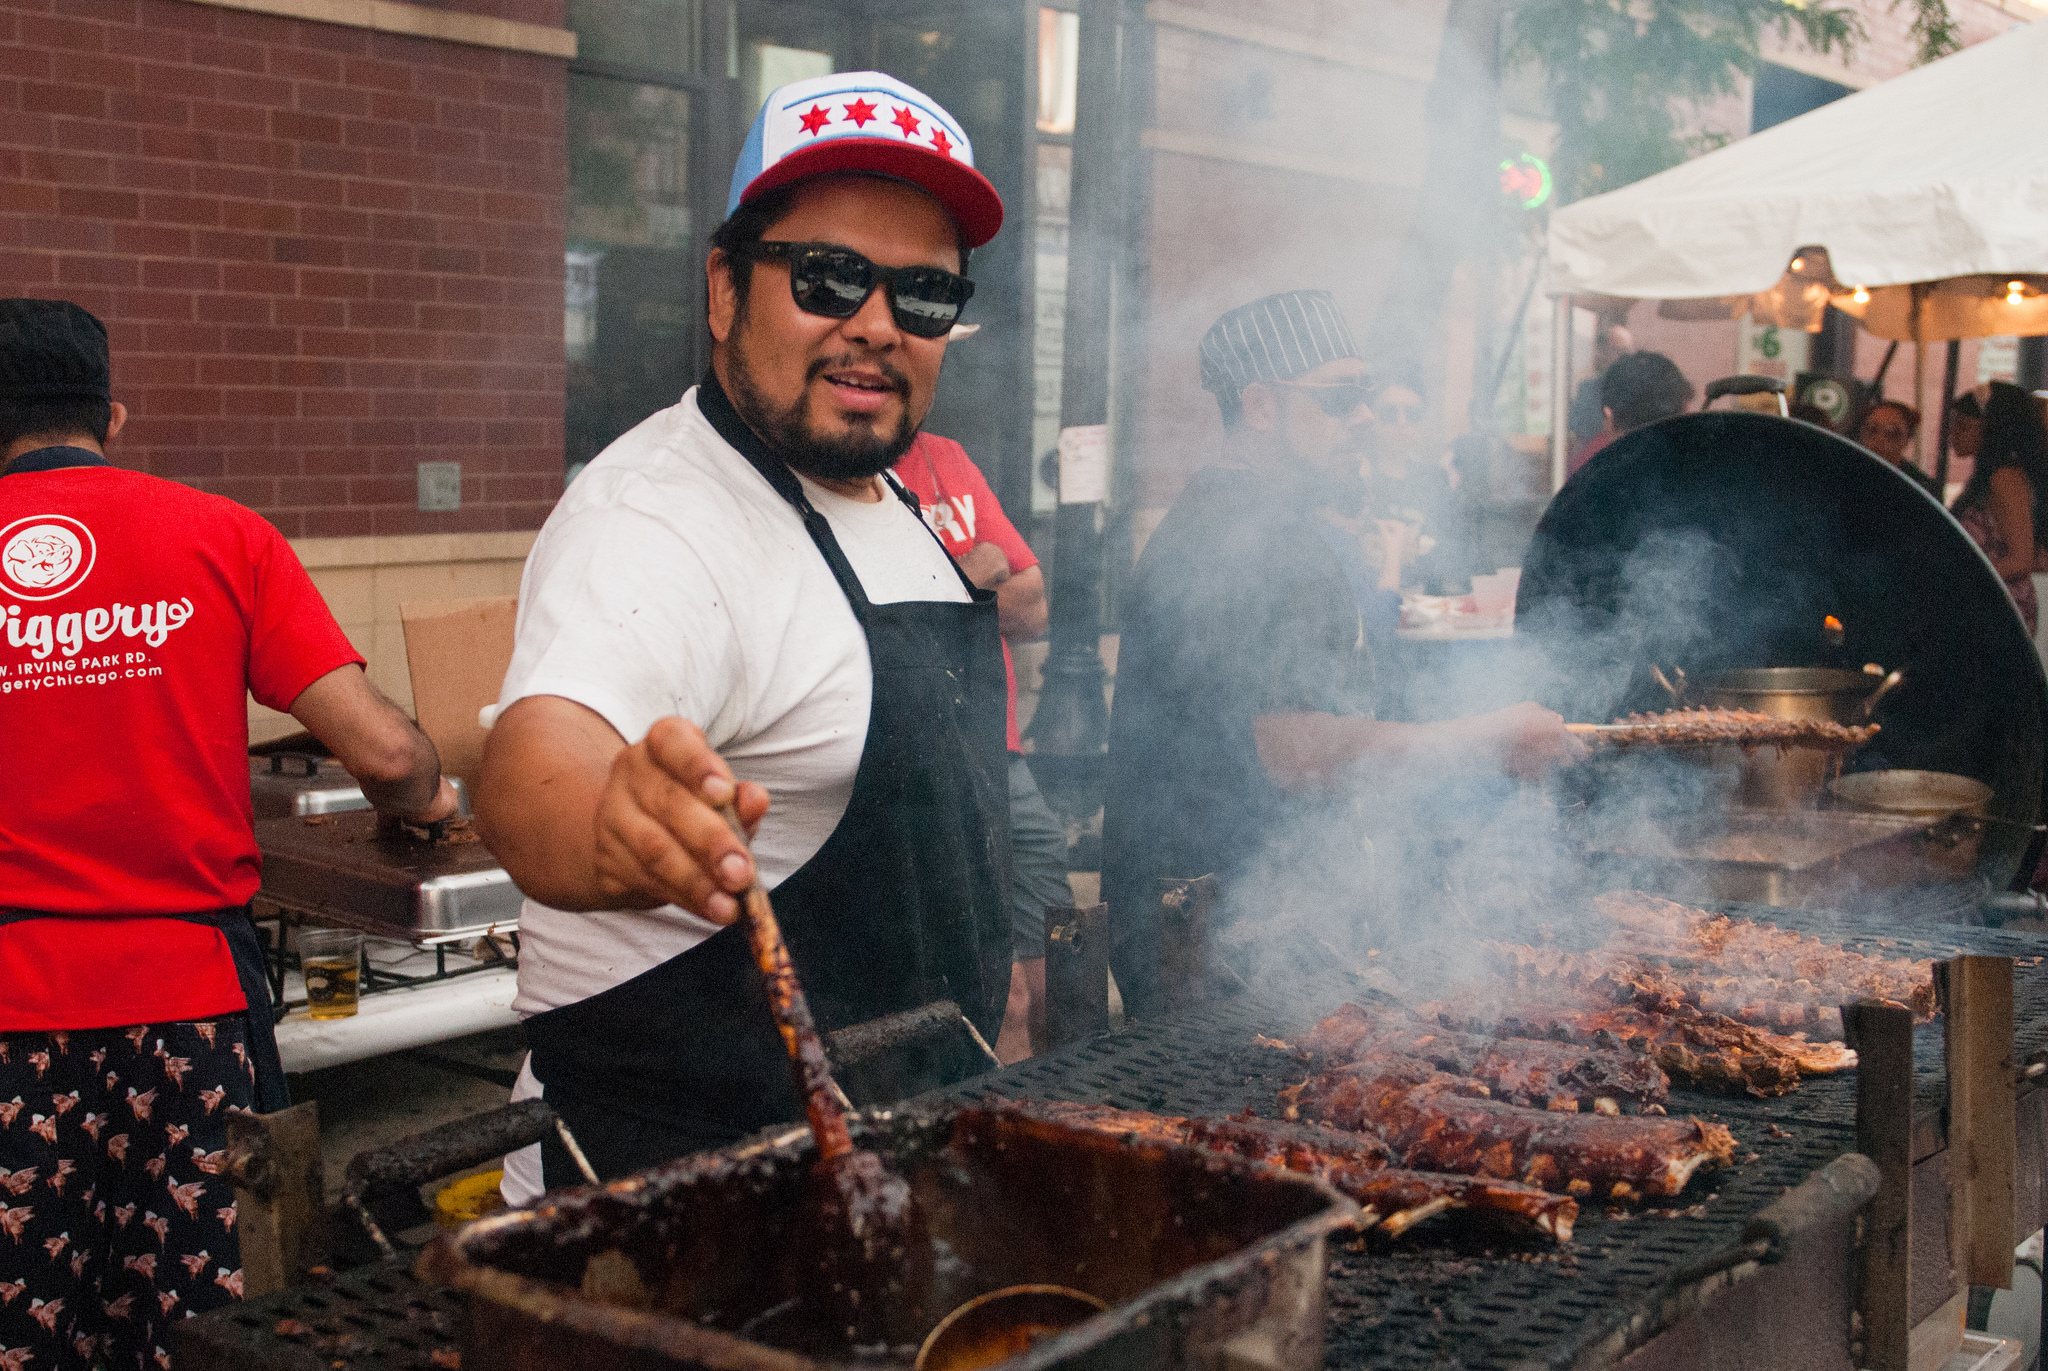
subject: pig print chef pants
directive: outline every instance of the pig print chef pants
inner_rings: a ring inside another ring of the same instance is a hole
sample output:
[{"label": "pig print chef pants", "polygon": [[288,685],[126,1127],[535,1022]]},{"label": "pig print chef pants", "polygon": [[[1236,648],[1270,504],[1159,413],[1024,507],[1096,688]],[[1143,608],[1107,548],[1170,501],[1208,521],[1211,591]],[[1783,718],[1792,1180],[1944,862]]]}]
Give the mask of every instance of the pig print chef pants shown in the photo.
[{"label": "pig print chef pants", "polygon": [[144,1024],[104,1030],[0,1032],[0,1367],[28,1371],[84,1371],[98,1364],[116,1371],[157,1371],[170,1366],[168,1325],[240,1298],[242,1279],[233,1182],[225,1171],[228,1113],[252,1108],[255,1090],[243,1013],[209,1021]]}]

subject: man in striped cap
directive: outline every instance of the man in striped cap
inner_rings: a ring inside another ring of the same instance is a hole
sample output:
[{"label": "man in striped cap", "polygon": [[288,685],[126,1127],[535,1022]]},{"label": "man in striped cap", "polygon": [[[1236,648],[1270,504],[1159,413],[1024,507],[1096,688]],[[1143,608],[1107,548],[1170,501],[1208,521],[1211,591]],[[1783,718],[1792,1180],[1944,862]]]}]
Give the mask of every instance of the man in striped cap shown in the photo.
[{"label": "man in striped cap", "polygon": [[[1156,920],[1161,880],[1215,873],[1224,881],[1223,916],[1252,901],[1233,898],[1232,885],[1288,833],[1323,833],[1362,785],[1495,771],[1526,777],[1583,752],[1558,715],[1527,702],[1481,716],[1427,724],[1384,723],[1373,718],[1373,668],[1363,629],[1361,600],[1373,587],[1355,541],[1339,524],[1360,514],[1366,490],[1360,471],[1372,433],[1372,383],[1329,292],[1304,290],[1265,297],[1223,314],[1198,345],[1202,383],[1218,400],[1225,432],[1218,460],[1195,473],[1143,549],[1124,602],[1106,789],[1102,891],[1112,922],[1112,964],[1129,1013],[1159,1013]],[[1329,872],[1334,889],[1351,873]]]}]

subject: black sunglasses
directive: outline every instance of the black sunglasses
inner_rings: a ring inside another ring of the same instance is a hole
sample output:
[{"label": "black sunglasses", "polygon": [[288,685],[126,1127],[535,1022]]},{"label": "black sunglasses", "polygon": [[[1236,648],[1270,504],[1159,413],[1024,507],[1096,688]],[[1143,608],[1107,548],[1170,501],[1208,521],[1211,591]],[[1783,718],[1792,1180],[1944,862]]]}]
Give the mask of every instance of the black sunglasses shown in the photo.
[{"label": "black sunglasses", "polygon": [[796,305],[805,312],[834,319],[853,318],[877,287],[885,287],[895,324],[909,334],[928,339],[942,337],[952,328],[975,289],[975,283],[962,275],[933,266],[882,267],[850,249],[826,243],[763,241],[741,247],[731,254],[745,260],[780,260],[789,264],[791,294]]},{"label": "black sunglasses", "polygon": [[1306,393],[1327,416],[1341,418],[1352,414],[1361,406],[1369,403],[1376,389],[1369,379],[1345,382],[1325,383],[1311,383],[1284,381],[1276,383]]}]

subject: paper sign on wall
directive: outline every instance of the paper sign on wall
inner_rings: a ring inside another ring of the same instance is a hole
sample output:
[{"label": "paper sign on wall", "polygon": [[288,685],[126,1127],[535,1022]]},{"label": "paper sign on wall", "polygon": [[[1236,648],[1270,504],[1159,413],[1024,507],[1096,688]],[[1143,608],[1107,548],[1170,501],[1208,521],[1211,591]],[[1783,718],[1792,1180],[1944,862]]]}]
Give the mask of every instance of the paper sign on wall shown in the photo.
[{"label": "paper sign on wall", "polygon": [[1109,493],[1109,449],[1107,424],[1066,427],[1060,430],[1057,446],[1059,474],[1059,499],[1061,504],[1081,504],[1105,502]]}]

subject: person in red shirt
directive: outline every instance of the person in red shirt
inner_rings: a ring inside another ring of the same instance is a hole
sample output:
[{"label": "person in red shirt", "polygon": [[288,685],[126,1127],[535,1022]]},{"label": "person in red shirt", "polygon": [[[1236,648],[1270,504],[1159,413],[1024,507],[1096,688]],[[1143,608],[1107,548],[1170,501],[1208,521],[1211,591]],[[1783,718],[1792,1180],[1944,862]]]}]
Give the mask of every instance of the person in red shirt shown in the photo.
[{"label": "person in red shirt", "polygon": [[261,875],[247,771],[246,695],[293,715],[333,751],[381,812],[428,822],[457,808],[431,742],[367,681],[357,655],[282,536],[258,515],[225,499],[109,464],[103,449],[127,418],[112,396],[105,327],[69,302],[0,299],[0,776],[0,1137],[0,1363],[50,1368],[167,1366],[167,1324],[240,1297],[242,1280],[233,1183],[224,1168],[228,1114],[286,1107],[258,941],[247,913]]},{"label": "person in red shirt", "polygon": [[1024,756],[1017,717],[1017,684],[1009,644],[1039,638],[1046,632],[1048,613],[1043,574],[1035,554],[1003,512],[985,478],[959,442],[921,432],[891,471],[919,500],[926,521],[975,585],[996,591],[1007,676],[1007,731],[1013,863],[1011,891],[1013,963],[1010,997],[995,1051],[1006,1063],[1023,1058],[1043,1045],[1045,1034],[1044,944],[1046,908],[1070,903],[1073,897],[1066,877],[1066,832],[1044,801]]}]

